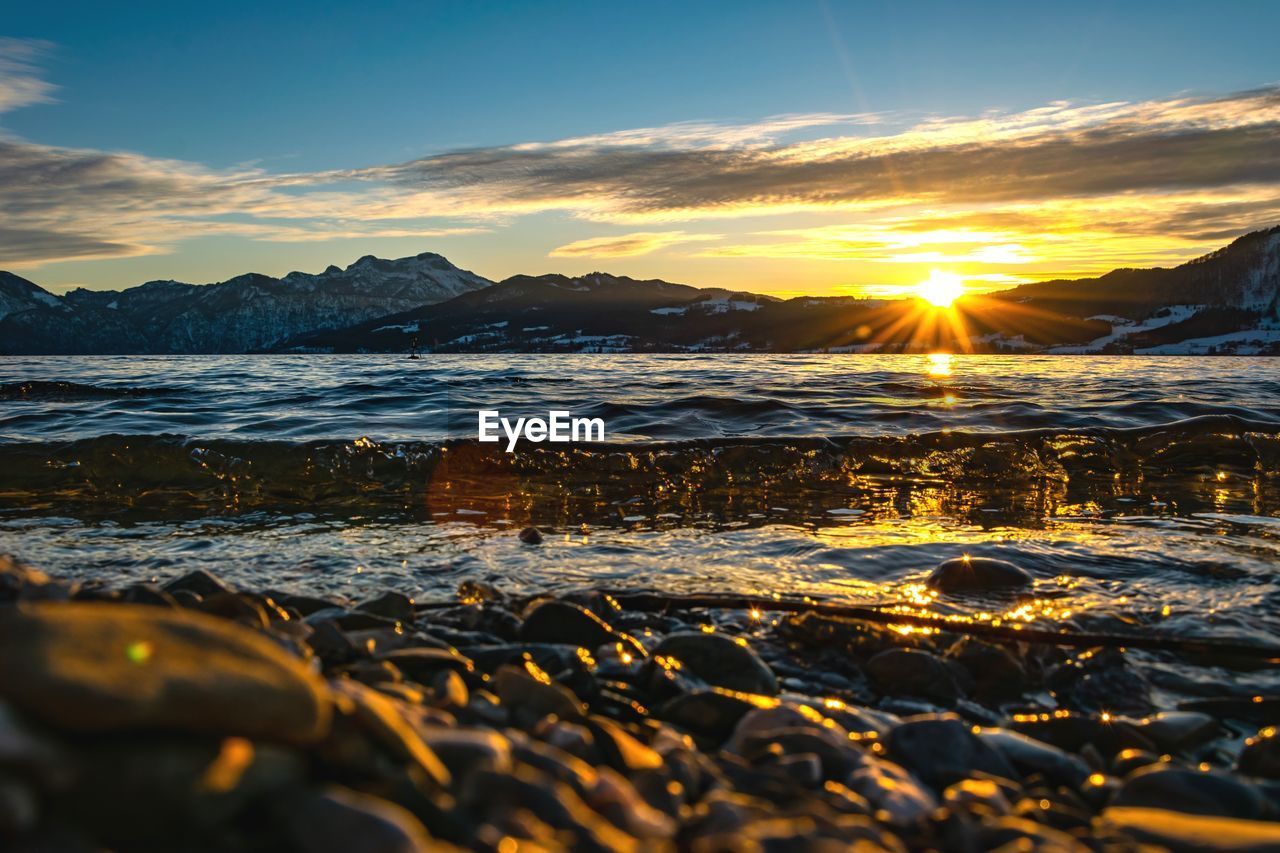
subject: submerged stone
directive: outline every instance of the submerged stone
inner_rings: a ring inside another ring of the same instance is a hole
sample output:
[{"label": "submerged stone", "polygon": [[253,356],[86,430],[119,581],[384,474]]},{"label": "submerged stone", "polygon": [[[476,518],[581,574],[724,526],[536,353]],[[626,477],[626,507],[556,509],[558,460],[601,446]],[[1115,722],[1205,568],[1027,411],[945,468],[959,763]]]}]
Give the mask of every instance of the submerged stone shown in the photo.
[{"label": "submerged stone", "polygon": [[941,592],[950,592],[1017,588],[1029,585],[1033,579],[1029,572],[1013,563],[999,559],[966,555],[945,561],[937,566],[926,579],[926,585]]}]

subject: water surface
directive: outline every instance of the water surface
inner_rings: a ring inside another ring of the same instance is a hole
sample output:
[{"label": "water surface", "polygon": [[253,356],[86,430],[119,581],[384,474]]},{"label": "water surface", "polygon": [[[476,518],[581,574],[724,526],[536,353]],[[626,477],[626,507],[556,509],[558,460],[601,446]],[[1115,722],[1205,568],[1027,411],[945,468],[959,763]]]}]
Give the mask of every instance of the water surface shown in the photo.
[{"label": "water surface", "polygon": [[[924,610],[1078,630],[1135,630],[1280,642],[1280,363],[1266,359],[1109,357],[510,355],[428,357],[420,361],[384,356],[8,358],[0,361],[0,547],[50,571],[118,583],[168,577],[199,566],[251,587],[357,595],[391,585],[425,598],[449,597],[463,579],[484,580],[517,592],[590,586],[807,595],[840,602],[896,603]],[[515,455],[473,440],[478,408],[525,416],[559,408],[607,421],[607,444],[523,445]],[[1010,558],[1036,575],[1036,588],[1025,597],[975,601],[937,600],[918,584],[938,561],[965,553]],[[1180,692],[1221,691],[1223,678],[1169,674]],[[540,547],[521,544],[515,532],[532,523],[548,533]],[[1267,688],[1270,670],[1237,681],[1241,692]]]}]

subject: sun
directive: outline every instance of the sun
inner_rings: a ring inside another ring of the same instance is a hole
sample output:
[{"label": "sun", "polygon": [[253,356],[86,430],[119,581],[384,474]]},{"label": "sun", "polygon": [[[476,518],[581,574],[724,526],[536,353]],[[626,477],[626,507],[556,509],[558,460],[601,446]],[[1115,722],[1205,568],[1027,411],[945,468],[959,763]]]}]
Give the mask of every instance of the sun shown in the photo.
[{"label": "sun", "polygon": [[915,294],[920,298],[937,307],[950,307],[955,300],[964,294],[964,281],[962,277],[954,273],[936,270],[932,270],[928,279],[915,285]]}]

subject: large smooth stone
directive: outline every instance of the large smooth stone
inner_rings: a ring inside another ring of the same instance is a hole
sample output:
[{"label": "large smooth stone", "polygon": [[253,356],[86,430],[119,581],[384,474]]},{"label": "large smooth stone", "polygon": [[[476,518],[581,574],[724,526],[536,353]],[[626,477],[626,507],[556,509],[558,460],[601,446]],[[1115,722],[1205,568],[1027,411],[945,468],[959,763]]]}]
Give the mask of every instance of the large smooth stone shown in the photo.
[{"label": "large smooth stone", "polygon": [[937,566],[926,579],[925,583],[928,587],[944,592],[951,592],[1018,588],[1032,583],[1032,576],[1024,569],[1008,561],[992,558],[966,555],[945,561]]},{"label": "large smooth stone", "polygon": [[1160,808],[1120,807],[1113,806],[1103,811],[1102,820],[1104,825],[1120,831],[1138,841],[1179,853],[1194,851],[1233,851],[1237,853],[1258,853],[1280,850],[1280,823],[1188,814]]},{"label": "large smooth stone", "polygon": [[510,714],[527,725],[551,714],[563,720],[578,720],[584,715],[584,705],[570,689],[552,680],[531,661],[526,661],[522,666],[504,665],[495,674],[492,680],[492,688]]},{"label": "large smooth stone", "polygon": [[903,764],[934,790],[940,792],[950,785],[969,777],[977,771],[1017,782],[1021,777],[1005,757],[974,734],[969,725],[953,714],[935,717],[919,717],[906,720],[891,732],[887,742],[889,757]]},{"label": "large smooth stone", "polygon": [[712,685],[740,692],[764,695],[776,695],[778,691],[777,679],[766,663],[746,644],[721,633],[697,631],[674,633],[662,640],[653,651],[653,655],[675,658],[702,680]]},{"label": "large smooth stone", "polygon": [[732,691],[714,687],[709,689],[680,695],[663,704],[658,710],[657,717],[693,733],[723,743],[732,733],[739,721],[752,709],[776,707],[779,703],[777,699],[761,695]]},{"label": "large smooth stone", "polygon": [[866,670],[876,688],[887,695],[919,697],[944,706],[953,706],[960,693],[954,673],[947,662],[931,653],[909,649],[890,649],[876,655],[867,662]]},{"label": "large smooth stone", "polygon": [[611,627],[595,614],[576,604],[558,600],[547,600],[535,605],[526,615],[519,629],[520,639],[529,642],[568,644],[593,650],[617,639]]},{"label": "large smooth stone", "polygon": [[1015,768],[1026,774],[1040,773],[1056,784],[1075,788],[1081,786],[1092,770],[1082,759],[1058,748],[1020,733],[1000,728],[983,728],[977,734],[979,739],[999,752],[1012,763]]},{"label": "large smooth stone", "polygon": [[1171,808],[1185,813],[1256,820],[1274,818],[1274,810],[1260,789],[1241,780],[1221,773],[1201,771],[1160,764],[1139,769],[1128,776],[1112,800],[1112,805],[1152,808]]},{"label": "large smooth stone", "polygon": [[443,788],[451,782],[449,771],[401,712],[403,706],[396,701],[361,683],[348,679],[339,679],[330,683],[334,694],[342,699],[339,709],[355,720],[368,735],[399,762],[417,767],[423,776]]},{"label": "large smooth stone", "polygon": [[293,742],[320,740],[329,730],[331,715],[330,696],[323,681],[300,661],[264,636],[227,621],[197,613],[119,604],[41,604],[0,614],[0,695],[37,719],[57,727],[92,732],[145,728],[231,734]]}]

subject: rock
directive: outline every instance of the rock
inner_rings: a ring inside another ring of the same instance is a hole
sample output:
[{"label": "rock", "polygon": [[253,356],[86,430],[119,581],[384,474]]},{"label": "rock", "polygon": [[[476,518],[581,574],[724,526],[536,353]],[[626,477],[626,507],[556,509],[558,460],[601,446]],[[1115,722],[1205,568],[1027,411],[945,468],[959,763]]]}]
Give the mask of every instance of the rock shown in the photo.
[{"label": "rock", "polygon": [[147,728],[234,734],[291,742],[310,742],[322,738],[329,729],[331,709],[325,684],[298,659],[265,637],[226,621],[196,613],[118,604],[76,603],[35,605],[25,610],[0,613],[0,695],[38,719],[56,727],[89,732]]},{"label": "rock", "polygon": [[998,751],[1020,772],[1026,774],[1039,773],[1055,784],[1078,788],[1090,774],[1090,768],[1082,759],[1055,747],[1019,733],[999,728],[983,728],[977,734],[980,740]]},{"label": "rock", "polygon": [[663,767],[662,757],[650,747],[642,743],[624,729],[621,725],[603,717],[594,717],[589,720],[588,725],[592,733],[594,743],[604,762],[616,770],[629,776],[641,771],[659,769]]},{"label": "rock", "polygon": [[1026,819],[1010,816],[1004,816],[988,822],[980,827],[973,839],[975,849],[1007,851],[1036,851],[1040,853],[1091,853],[1091,849],[1066,832]]},{"label": "rock", "polygon": [[397,761],[409,763],[419,769],[424,776],[440,787],[450,785],[449,771],[398,710],[396,701],[361,683],[347,679],[341,679],[331,682],[335,694],[345,700],[338,706],[344,715],[350,717]]},{"label": "rock", "polygon": [[635,839],[615,826],[588,806],[574,788],[526,765],[517,764],[510,773],[501,774],[481,770],[471,775],[459,794],[460,805],[471,813],[483,816],[489,822],[502,826],[512,816],[528,812],[558,831],[550,849],[595,850],[636,850],[640,848]]},{"label": "rock", "polygon": [[1273,725],[1263,729],[1256,735],[1247,739],[1238,759],[1237,770],[1248,775],[1272,779],[1280,779],[1280,738],[1275,737],[1277,730]]},{"label": "rock", "polygon": [[1089,714],[1060,710],[1050,713],[1014,714],[1007,727],[1065,750],[1078,753],[1091,744],[1102,756],[1110,758],[1126,748],[1155,752],[1155,745],[1138,730],[1133,720],[1108,714]]},{"label": "rock", "polygon": [[470,729],[436,726],[423,726],[418,728],[419,735],[444,764],[455,782],[459,782],[478,769],[484,769],[499,773],[509,772],[512,765],[512,754],[510,742],[500,733],[485,729]]},{"label": "rock", "polygon": [[302,853],[328,853],[333,850],[348,853],[424,853],[454,849],[452,845],[431,838],[419,820],[403,807],[382,799],[338,786],[331,786],[323,791],[295,799],[281,810],[281,815],[298,850]]},{"label": "rock", "polygon": [[519,532],[518,537],[521,542],[528,544],[539,544],[543,542],[543,534],[535,527],[530,526],[523,529]]},{"label": "rock", "polygon": [[891,695],[902,695],[918,697],[946,706],[954,705],[959,696],[959,690],[954,673],[945,661],[930,653],[911,649],[889,649],[874,656],[866,664],[867,673],[875,687],[882,692]]},{"label": "rock", "polygon": [[[1057,696],[1060,703],[1079,710],[1110,714],[1145,714],[1152,710],[1151,687],[1146,677],[1130,664],[1124,652],[1119,649],[1105,648],[1086,651],[1049,672],[1046,677],[1046,684]],[[1137,724],[1130,722],[1131,727],[1137,728]]]},{"label": "rock", "polygon": [[230,586],[212,574],[204,570],[198,569],[164,584],[163,589],[170,594],[174,594],[180,591],[190,592],[205,598],[215,595],[235,592]]},{"label": "rock", "polygon": [[493,676],[493,689],[507,711],[528,726],[548,715],[554,715],[562,719],[575,720],[583,716],[584,706],[572,691],[554,681],[532,661],[525,661],[523,665],[503,665]]},{"label": "rock", "polygon": [[971,691],[976,699],[994,705],[1018,698],[1027,687],[1026,671],[1020,660],[1005,647],[981,641],[971,637],[964,637],[950,648],[946,656],[963,667],[972,683]]},{"label": "rock", "polygon": [[847,787],[866,799],[884,821],[895,827],[904,827],[922,823],[939,806],[933,794],[921,786],[909,772],[893,762],[875,758],[869,759],[848,778]]},{"label": "rock", "polygon": [[979,739],[965,723],[953,714],[934,717],[920,717],[907,719],[890,733],[887,743],[889,757],[903,764],[934,790],[940,792],[950,785],[969,777],[976,771],[1015,781],[1020,775],[1002,754]]},{"label": "rock", "polygon": [[670,634],[653,649],[653,655],[675,658],[702,680],[711,685],[739,692],[763,695],[777,695],[778,684],[774,673],[744,640],[734,639],[722,633],[697,631]]},{"label": "rock", "polygon": [[[266,609],[251,596],[243,593],[228,592],[212,594],[202,599],[197,606],[204,613],[237,622],[254,629],[259,630],[267,628],[270,623]],[[179,593],[187,593],[184,589]]]},{"label": "rock", "polygon": [[411,647],[388,652],[379,659],[392,664],[410,680],[423,684],[430,684],[441,671],[447,670],[470,676],[474,671],[474,666],[471,660],[451,649],[442,649],[427,647]]},{"label": "rock", "polygon": [[651,845],[656,845],[673,838],[677,824],[671,818],[649,805],[639,794],[631,782],[610,767],[597,768],[596,780],[584,798],[590,807],[630,835]]},{"label": "rock", "polygon": [[753,709],[776,707],[778,700],[761,695],[738,692],[714,687],[709,689],[680,695],[663,704],[657,712],[660,718],[693,733],[721,743],[731,735],[734,728],[745,715]]},{"label": "rock", "polygon": [[[82,739],[76,750],[77,772],[72,786],[57,798],[55,806],[60,822],[89,832],[104,848],[136,850],[234,849],[247,843],[230,824],[247,810],[296,790],[305,778],[305,760],[292,750],[239,737],[217,738],[151,733]],[[146,803],[146,819],[140,819],[139,807]]]},{"label": "rock", "polygon": [[415,619],[414,599],[397,592],[386,592],[377,597],[356,605],[356,610],[408,624],[412,624]]},{"label": "rock", "polygon": [[1008,561],[985,557],[966,556],[947,560],[937,566],[924,581],[927,586],[944,593],[979,590],[1010,589],[1027,586],[1032,583],[1032,576],[1024,569]]},{"label": "rock", "polygon": [[1236,853],[1258,853],[1280,850],[1280,823],[1188,814],[1162,808],[1144,808],[1112,805],[1101,814],[1102,825],[1122,833],[1139,842],[1177,853],[1191,853],[1195,851],[1232,851]]},{"label": "rock", "polygon": [[127,603],[161,607],[176,609],[181,606],[175,596],[155,584],[147,583],[136,583],[124,590],[121,600]]},{"label": "rock", "polygon": [[947,787],[943,793],[943,803],[952,809],[959,809],[979,817],[996,817],[1010,813],[1012,807],[1000,786],[990,779],[964,779]]},{"label": "rock", "polygon": [[468,705],[470,698],[470,693],[465,682],[457,672],[450,670],[442,670],[436,674],[431,683],[432,695],[432,703],[438,707],[449,708],[461,708]]},{"label": "rock", "polygon": [[1206,713],[1183,711],[1159,712],[1149,718],[1139,721],[1138,730],[1147,737],[1160,749],[1165,752],[1176,752],[1197,747],[1213,739],[1217,734],[1220,727],[1216,719]]},{"label": "rock", "polygon": [[576,604],[552,599],[537,603],[525,616],[519,630],[520,639],[529,642],[542,643],[569,644],[593,650],[602,645],[616,641],[617,637],[609,625],[595,614]]},{"label": "rock", "polygon": [[1125,779],[1112,800],[1112,805],[1175,810],[1183,813],[1237,818],[1249,820],[1273,819],[1274,809],[1265,796],[1256,786],[1219,772],[1194,770],[1160,764],[1139,769]]},{"label": "rock", "polygon": [[753,763],[765,760],[776,760],[780,756],[811,755],[818,759],[821,779],[842,780],[865,760],[865,753],[851,741],[847,732],[837,724],[805,706],[782,705],[775,708],[750,710],[737,725],[732,736],[722,748],[725,752],[736,754]]}]

